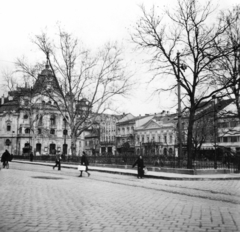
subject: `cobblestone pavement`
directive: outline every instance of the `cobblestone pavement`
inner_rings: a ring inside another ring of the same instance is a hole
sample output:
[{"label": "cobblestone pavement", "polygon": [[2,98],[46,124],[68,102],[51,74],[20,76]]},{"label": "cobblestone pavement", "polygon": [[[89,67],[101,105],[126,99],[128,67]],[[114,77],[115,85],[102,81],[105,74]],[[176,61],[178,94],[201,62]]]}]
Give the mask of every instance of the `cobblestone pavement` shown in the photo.
[{"label": "cobblestone pavement", "polygon": [[173,232],[188,231],[225,232],[240,231],[240,186],[239,181],[171,181],[155,179],[137,179],[133,176],[126,176],[95,172],[91,172],[91,176],[78,178],[79,173],[75,170],[65,169],[60,171],[54,170],[50,167],[11,163],[9,170],[3,169],[0,172],[0,232],[45,231],[88,231],[93,232],[106,231],[140,231],[156,231],[161,232],[166,231]]}]

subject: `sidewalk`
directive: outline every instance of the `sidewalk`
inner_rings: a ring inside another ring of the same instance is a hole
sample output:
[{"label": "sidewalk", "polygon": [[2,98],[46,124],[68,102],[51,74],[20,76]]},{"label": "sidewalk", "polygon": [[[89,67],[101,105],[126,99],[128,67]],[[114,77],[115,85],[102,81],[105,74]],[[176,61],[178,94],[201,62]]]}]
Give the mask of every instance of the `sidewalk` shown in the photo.
[{"label": "sidewalk", "polygon": [[[235,173],[237,174],[232,173],[228,174],[222,174],[200,175],[189,175],[185,174],[169,173],[164,172],[148,171],[148,173],[143,177],[148,178],[162,179],[169,180],[187,180],[194,181],[215,180],[240,180],[240,174]],[[134,169],[112,168],[108,167],[90,166],[89,165],[89,170],[92,171],[111,173],[113,174],[128,175],[136,176],[137,172],[136,168]],[[12,162],[18,163],[22,163],[36,165],[53,166],[54,164],[55,163],[45,162],[34,162],[19,160],[13,160]],[[70,164],[61,164],[61,168],[76,169],[78,165]]]}]

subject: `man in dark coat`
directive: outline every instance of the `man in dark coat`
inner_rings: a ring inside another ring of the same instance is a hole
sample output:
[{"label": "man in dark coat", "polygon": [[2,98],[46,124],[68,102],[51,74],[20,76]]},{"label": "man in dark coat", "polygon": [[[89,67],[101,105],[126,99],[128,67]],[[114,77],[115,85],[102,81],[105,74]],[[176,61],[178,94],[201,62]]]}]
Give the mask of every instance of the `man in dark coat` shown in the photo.
[{"label": "man in dark coat", "polygon": [[56,167],[58,167],[58,170],[61,170],[61,158],[60,154],[58,154],[56,155],[55,166],[54,164],[53,169]]},{"label": "man in dark coat", "polygon": [[138,168],[138,173],[137,178],[143,178],[144,173],[143,169],[145,166],[144,167],[144,162],[142,157],[141,154],[132,166],[133,169],[137,164]]},{"label": "man in dark coat", "polygon": [[[90,174],[88,171],[89,162],[87,156],[85,152],[83,150],[83,154],[81,158],[81,165],[84,165],[86,168],[85,172],[89,175],[88,176],[89,178]],[[81,172],[79,177],[82,177],[82,172],[84,171],[79,171]]]},{"label": "man in dark coat", "polygon": [[10,159],[10,152],[9,154],[8,150],[4,150],[6,151],[2,154],[1,161],[3,163],[3,167],[4,169]]},{"label": "man in dark coat", "polygon": [[30,155],[30,160],[32,163],[33,159],[33,152],[31,150]]}]

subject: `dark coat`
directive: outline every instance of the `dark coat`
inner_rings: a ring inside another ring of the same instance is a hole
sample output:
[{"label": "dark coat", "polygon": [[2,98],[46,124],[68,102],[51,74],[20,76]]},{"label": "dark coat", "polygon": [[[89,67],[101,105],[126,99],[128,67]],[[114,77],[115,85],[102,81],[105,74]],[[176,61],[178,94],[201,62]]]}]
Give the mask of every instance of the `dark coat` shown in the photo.
[{"label": "dark coat", "polygon": [[11,157],[9,152],[6,150],[5,151],[2,155],[1,160],[1,162],[10,161]]},{"label": "dark coat", "polygon": [[133,167],[135,167],[137,164],[138,168],[144,169],[142,168],[146,167],[144,166],[144,162],[142,158],[141,160],[139,156],[138,158],[132,166]]},{"label": "dark coat", "polygon": [[84,154],[81,158],[81,165],[83,165],[88,166],[89,164],[89,162],[87,156]]}]

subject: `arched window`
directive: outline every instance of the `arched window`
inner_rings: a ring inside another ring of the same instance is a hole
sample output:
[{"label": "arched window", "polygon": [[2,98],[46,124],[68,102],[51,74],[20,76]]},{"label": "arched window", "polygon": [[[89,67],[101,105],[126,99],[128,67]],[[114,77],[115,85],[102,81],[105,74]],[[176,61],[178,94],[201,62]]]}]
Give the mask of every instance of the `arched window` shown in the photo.
[{"label": "arched window", "polygon": [[43,116],[42,115],[38,115],[38,125],[41,126],[43,125]]},{"label": "arched window", "polygon": [[164,148],[163,152],[166,157],[167,154],[167,148]]},{"label": "arched window", "polygon": [[51,126],[55,126],[56,124],[56,119],[55,115],[51,115],[50,120],[50,124]]},{"label": "arched window", "polygon": [[169,148],[169,155],[173,155],[173,149],[171,148]]}]

